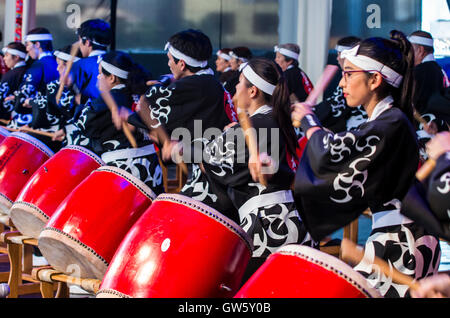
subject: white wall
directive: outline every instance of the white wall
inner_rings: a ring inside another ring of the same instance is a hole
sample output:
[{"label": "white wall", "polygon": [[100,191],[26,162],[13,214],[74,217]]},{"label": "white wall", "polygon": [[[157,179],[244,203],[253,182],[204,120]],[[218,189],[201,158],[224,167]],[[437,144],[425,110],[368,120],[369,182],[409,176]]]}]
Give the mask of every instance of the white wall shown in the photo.
[{"label": "white wall", "polygon": [[322,73],[326,63],[328,55],[329,36],[330,32],[332,8],[333,0],[280,0],[280,7],[279,11],[280,17],[279,34],[280,44],[291,42],[299,44],[302,50],[299,62],[301,67],[308,75],[314,84],[316,83]]}]

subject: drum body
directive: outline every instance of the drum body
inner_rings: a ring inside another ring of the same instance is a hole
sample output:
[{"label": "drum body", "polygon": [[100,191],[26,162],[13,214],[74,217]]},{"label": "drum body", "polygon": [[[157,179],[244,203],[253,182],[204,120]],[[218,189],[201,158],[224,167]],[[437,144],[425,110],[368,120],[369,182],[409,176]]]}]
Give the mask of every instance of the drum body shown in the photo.
[{"label": "drum body", "polygon": [[161,194],[152,205],[131,229],[117,251],[103,280],[97,297],[173,298],[209,298],[232,297],[238,290],[252,251],[251,241],[245,232],[235,223],[211,208],[195,200],[176,194]]},{"label": "drum body", "polygon": [[377,291],[370,287],[365,278],[339,259],[309,247],[297,245],[289,245],[279,249],[276,253],[272,254],[244,285],[234,298],[362,298],[381,297]]},{"label": "drum body", "polygon": [[54,154],[48,147],[38,140],[33,137],[23,133],[16,132],[10,134],[0,145],[0,213],[8,214],[10,208],[25,184],[26,184],[36,170]]},{"label": "drum body", "polygon": [[156,196],[144,183],[122,169],[104,166],[94,171],[67,196],[49,220],[46,226],[39,235],[38,245],[43,255],[54,268],[67,274],[84,278],[91,278],[102,279],[111,260],[117,248],[128,231],[137,220],[146,210]]},{"label": "drum body", "polygon": [[98,156],[83,147],[75,146],[69,146],[59,151],[36,171],[20,192],[10,210],[10,217],[17,229],[24,235],[37,238],[49,219],[53,214],[65,198],[92,172],[105,164]]}]

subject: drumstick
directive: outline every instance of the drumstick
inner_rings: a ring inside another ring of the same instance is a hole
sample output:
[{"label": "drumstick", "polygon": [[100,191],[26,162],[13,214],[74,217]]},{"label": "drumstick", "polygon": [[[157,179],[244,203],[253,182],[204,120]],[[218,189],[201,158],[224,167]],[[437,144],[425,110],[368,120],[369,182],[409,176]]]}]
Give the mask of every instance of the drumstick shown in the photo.
[{"label": "drumstick", "polygon": [[32,133],[38,135],[44,136],[52,138],[54,137],[54,133],[47,132],[33,129],[31,128],[23,127],[19,129],[17,129],[6,127],[2,127],[5,129],[12,132],[19,132]]},{"label": "drumstick", "polygon": [[[249,147],[250,158],[256,158],[256,160],[259,160],[258,145],[255,137],[252,133],[252,125],[250,120],[247,114],[244,110],[242,110],[238,112],[238,116],[240,124],[244,132],[245,137],[247,145],[248,149]],[[267,187],[267,183],[265,179],[263,174],[259,171],[259,181],[263,186]]]},{"label": "drumstick", "polygon": [[[120,116],[118,107],[110,92],[111,91],[101,91],[101,95],[104,101],[110,110],[113,118],[119,118]],[[138,148],[137,143],[134,137],[128,127],[126,122],[122,122],[121,128],[123,129],[125,135],[132,146],[134,148]]]},{"label": "drumstick", "polygon": [[129,128],[127,123],[125,122],[122,123],[122,128],[124,132],[125,135],[129,141],[133,148],[138,148],[137,142],[136,141]]},{"label": "drumstick", "polygon": [[[316,105],[317,101],[319,97],[325,90],[335,75],[339,68],[338,66],[334,65],[327,65],[323,73],[312,91],[309,95],[305,102],[306,103],[312,105]],[[293,125],[295,128],[299,128],[301,123],[297,120],[293,120]],[[291,95],[291,99],[296,96]],[[296,102],[300,102],[296,99],[295,98]]]},{"label": "drumstick", "polygon": [[[163,126],[159,125],[157,126],[150,122],[141,117],[143,116],[141,114],[140,116],[146,125],[148,130],[155,133],[156,134],[156,138],[161,146],[164,147],[166,144],[171,142],[171,140],[168,135]],[[175,154],[177,163],[180,167],[184,175],[188,176],[188,170],[187,166],[182,160],[182,159],[179,153]],[[141,96],[142,103],[144,103],[142,110],[146,109],[149,110],[150,108],[149,104],[144,100],[146,99]],[[151,117],[150,113],[148,113],[148,116]]]},{"label": "drumstick", "polygon": [[[160,126],[154,129],[156,131],[157,137],[160,142],[163,145],[171,141],[170,140],[170,139],[166,132],[162,126]],[[182,160],[182,159],[178,152],[175,156],[176,156],[178,163],[176,164],[180,165],[181,168],[183,173],[187,176],[188,174],[188,170],[187,166]]]},{"label": "drumstick", "polygon": [[[385,276],[390,277],[392,281],[398,284],[405,285],[409,286],[411,290],[416,290],[418,287],[418,283],[414,281],[414,279],[409,276],[402,273],[392,267],[386,262],[378,257],[374,257],[373,264],[377,266],[381,270]],[[353,264],[358,264],[362,261],[364,261],[364,250],[359,248],[356,244],[349,240],[344,238],[341,244],[341,256],[344,261],[349,262]]]},{"label": "drumstick", "polygon": [[79,48],[79,43],[77,42],[72,45],[71,51],[70,53],[71,57],[70,59],[67,63],[66,69],[62,79],[61,79],[59,88],[56,97],[56,103],[58,104],[61,98],[64,87],[66,82],[69,75],[75,59],[75,57]]},{"label": "drumstick", "polygon": [[420,181],[421,182],[425,180],[430,174],[434,169],[436,166],[436,161],[432,159],[428,159],[424,164],[416,173],[416,179]]}]

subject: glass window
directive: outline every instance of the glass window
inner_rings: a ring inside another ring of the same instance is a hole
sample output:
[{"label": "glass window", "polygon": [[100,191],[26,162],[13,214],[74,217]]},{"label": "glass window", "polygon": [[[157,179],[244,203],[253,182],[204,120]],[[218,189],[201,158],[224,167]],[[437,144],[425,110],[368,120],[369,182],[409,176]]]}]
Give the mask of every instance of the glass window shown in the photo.
[{"label": "glass window", "polygon": [[375,36],[388,37],[390,31],[394,29],[400,30],[408,35],[412,32],[421,28],[421,0],[338,0],[333,3],[332,25],[330,35],[330,48],[333,49],[336,43],[340,38],[351,35],[366,38]]},{"label": "glass window", "polygon": [[187,28],[200,29],[209,36],[215,49],[222,47],[233,47],[245,45],[254,49],[269,49],[278,41],[278,0],[172,0],[168,1],[154,0],[122,0],[118,2],[117,17],[117,48],[135,51],[161,51],[169,37],[173,34]]},{"label": "glass window", "polygon": [[36,27],[44,27],[50,30],[54,39],[54,48],[57,49],[75,42],[77,39],[75,32],[80,23],[89,19],[100,18],[110,22],[110,0],[98,0],[94,1],[84,0],[68,0],[64,1],[44,0],[38,0],[36,6]]}]

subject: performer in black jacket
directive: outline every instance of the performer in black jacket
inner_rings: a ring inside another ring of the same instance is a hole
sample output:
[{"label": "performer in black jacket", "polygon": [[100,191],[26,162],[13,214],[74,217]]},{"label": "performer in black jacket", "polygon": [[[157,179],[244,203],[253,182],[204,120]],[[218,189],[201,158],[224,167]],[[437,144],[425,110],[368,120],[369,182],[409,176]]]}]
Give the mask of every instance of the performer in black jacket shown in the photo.
[{"label": "performer in black jacket", "polygon": [[[313,238],[319,240],[351,222],[369,207],[372,212],[372,232],[366,243],[365,251],[368,262],[375,256],[382,258],[400,271],[417,279],[436,274],[439,265],[440,249],[438,238],[426,232],[423,227],[400,214],[401,202],[414,178],[419,162],[419,152],[413,124],[412,98],[413,94],[413,51],[410,43],[401,32],[391,31],[391,39],[373,38],[362,41],[357,47],[343,53],[345,59],[343,77],[340,83],[349,107],[363,106],[370,119],[354,131],[333,134],[324,130],[308,105],[295,104],[294,118],[300,121],[309,141],[296,174],[295,197],[299,212]],[[364,262],[354,268],[367,277],[368,281],[386,297],[405,297],[409,286],[394,284],[380,273],[372,274],[376,269]]]},{"label": "performer in black jacket", "polygon": [[415,54],[415,67],[414,71],[415,85],[415,97],[413,101],[414,107],[423,119],[428,123],[429,127],[426,127],[422,124],[418,125],[417,133],[421,147],[422,158],[426,159],[425,144],[438,132],[443,131],[447,131],[450,123],[450,98],[445,96],[445,91],[450,85],[448,77],[444,71],[436,61],[434,55],[434,42],[430,33],[422,31],[415,31],[408,38],[413,46]]},{"label": "performer in black jacket", "polygon": [[0,84],[0,118],[9,121],[11,118],[12,112],[14,108],[14,101],[15,95],[23,78],[26,68],[25,57],[26,59],[27,54],[25,46],[20,42],[11,42],[2,50],[4,55],[4,61],[9,69],[9,71],[2,76]]}]

